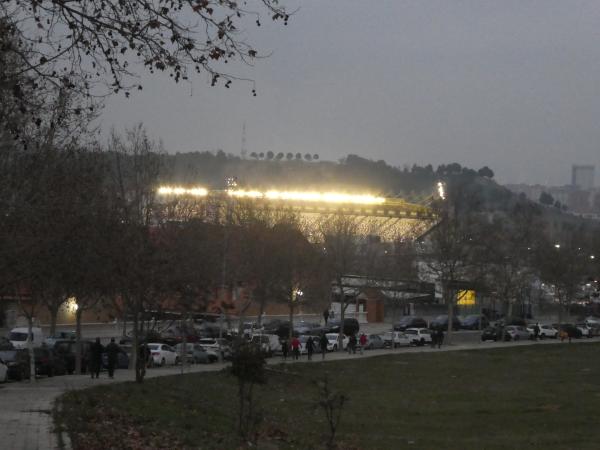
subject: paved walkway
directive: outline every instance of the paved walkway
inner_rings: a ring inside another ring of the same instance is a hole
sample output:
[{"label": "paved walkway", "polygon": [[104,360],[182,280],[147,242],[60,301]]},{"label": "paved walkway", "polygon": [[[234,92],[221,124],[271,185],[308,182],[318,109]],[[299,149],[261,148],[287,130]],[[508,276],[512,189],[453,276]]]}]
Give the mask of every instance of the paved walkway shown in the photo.
[{"label": "paved walkway", "polygon": [[[134,377],[132,371],[122,370],[116,372],[113,381],[104,372],[99,380],[82,375],[71,375],[48,378],[41,378],[36,381],[0,384],[0,448],[14,450],[43,450],[60,448],[58,437],[53,431],[52,410],[55,399],[68,390],[88,388],[95,385],[131,381]],[[345,352],[327,353],[325,361],[360,358],[391,354],[467,350],[475,349],[479,350],[512,346],[561,344],[555,340],[545,340],[536,342],[528,341],[513,343],[495,343],[491,342],[463,343],[443,347],[439,350],[426,347],[413,347],[407,348],[365,351],[363,355],[350,355]],[[151,368],[147,373],[147,378],[180,374],[182,367]],[[225,367],[225,364],[187,366],[182,370],[186,373],[217,371]],[[573,340],[573,343],[600,342],[600,338]],[[269,364],[281,364],[281,357],[275,357],[268,360]],[[315,354],[313,360],[321,362],[321,354]],[[307,357],[303,356],[299,362],[307,362]],[[288,364],[293,362],[288,358]]]}]

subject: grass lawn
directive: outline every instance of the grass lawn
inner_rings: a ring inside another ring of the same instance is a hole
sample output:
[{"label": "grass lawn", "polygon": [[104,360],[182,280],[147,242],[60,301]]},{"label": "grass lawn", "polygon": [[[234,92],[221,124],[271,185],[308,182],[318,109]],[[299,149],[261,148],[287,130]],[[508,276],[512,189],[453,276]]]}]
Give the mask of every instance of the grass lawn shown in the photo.
[{"label": "grass lawn", "polygon": [[[327,425],[324,413],[314,407],[317,396],[313,381],[327,373],[337,389],[350,398],[342,413],[338,445],[342,449],[599,449],[600,442],[600,344],[562,344],[519,347],[473,351],[402,354],[334,362],[270,366],[279,372],[269,374],[268,383],[256,390],[264,417],[258,448],[305,449],[323,448]],[[237,381],[227,373],[207,373],[149,379],[142,386],[131,383],[97,387],[67,394],[61,399],[63,413],[56,413],[56,420],[68,429],[74,448],[150,448],[154,447],[220,449],[240,448],[235,433],[237,405]]]}]

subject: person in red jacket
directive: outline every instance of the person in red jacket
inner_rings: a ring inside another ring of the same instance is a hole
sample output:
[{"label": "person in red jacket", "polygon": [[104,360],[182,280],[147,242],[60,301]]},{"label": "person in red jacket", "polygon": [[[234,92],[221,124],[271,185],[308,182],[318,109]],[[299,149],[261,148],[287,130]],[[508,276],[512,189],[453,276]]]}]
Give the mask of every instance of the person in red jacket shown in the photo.
[{"label": "person in red jacket", "polygon": [[360,336],[359,341],[360,349],[360,353],[363,354],[363,350],[366,348],[367,342],[367,338],[365,334],[363,332]]},{"label": "person in red jacket", "polygon": [[294,336],[291,342],[291,345],[293,356],[295,360],[298,360],[300,356],[300,342],[298,338]]}]

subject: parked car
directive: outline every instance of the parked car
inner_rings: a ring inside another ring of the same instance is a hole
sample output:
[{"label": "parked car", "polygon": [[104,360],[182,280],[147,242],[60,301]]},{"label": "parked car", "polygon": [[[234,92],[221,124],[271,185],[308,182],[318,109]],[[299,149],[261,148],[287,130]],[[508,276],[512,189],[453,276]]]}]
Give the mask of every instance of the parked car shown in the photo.
[{"label": "parked car", "polygon": [[582,333],[580,329],[571,324],[553,324],[554,328],[558,329],[559,333],[559,337],[561,332],[565,332],[569,338],[580,338],[582,337]]},{"label": "parked car", "polygon": [[312,343],[313,347],[313,353],[317,353],[320,352],[319,343],[320,336],[301,335],[299,338],[300,344],[300,354],[306,354],[308,353],[308,349],[307,344],[309,337],[312,337],[313,341]]},{"label": "parked car", "polygon": [[[15,349],[26,348],[27,344],[27,339],[29,332],[28,327],[18,327],[11,330],[8,337],[11,343]],[[37,327],[33,327],[31,331],[31,337],[34,348],[41,347],[44,341],[43,334],[41,328]]]},{"label": "parked car", "polygon": [[[355,335],[359,332],[360,326],[357,320],[353,318],[344,318],[343,334],[347,336]],[[328,321],[328,333],[340,333],[340,319],[333,319]]]},{"label": "parked car", "polygon": [[367,336],[367,338],[366,349],[370,350],[384,348],[385,346],[385,342],[382,336],[378,334],[371,334]]},{"label": "parked car", "polygon": [[431,331],[430,329],[422,328],[410,328],[404,331],[411,345],[423,345],[432,343]]},{"label": "parked car", "polygon": [[[429,329],[436,330],[441,329],[445,332],[448,328],[448,315],[440,315],[430,322]],[[461,323],[457,316],[452,316],[452,330],[459,330],[461,327]]]},{"label": "parked car", "polygon": [[0,382],[6,383],[8,380],[8,368],[6,364],[0,359]]},{"label": "parked car", "polygon": [[481,340],[485,342],[489,340],[494,341],[502,340],[503,336],[503,328],[501,327],[492,327],[488,326],[482,331]]},{"label": "parked car", "polygon": [[402,346],[407,346],[411,345],[411,341],[405,333],[398,331],[391,331],[384,333],[383,338],[385,348],[392,348],[390,347],[396,348]]},{"label": "parked car", "polygon": [[[189,363],[195,364],[200,363],[208,363],[212,362],[212,360],[207,352],[200,344],[194,343],[186,343],[186,350],[185,354],[186,360]],[[175,349],[180,356],[181,354],[183,343],[175,345]]]},{"label": "parked car", "polygon": [[[54,355],[63,359],[67,373],[71,374],[74,373],[76,364],[76,352],[77,350],[76,341],[72,340],[57,340],[54,344],[53,351],[54,349]],[[85,340],[81,340],[81,369],[82,373],[86,372],[89,366],[90,350],[93,341]]]},{"label": "parked car", "polygon": [[281,349],[280,341],[278,336],[274,334],[257,334],[252,337],[251,341],[256,344],[260,345],[262,351],[269,356],[271,356],[277,351]]},{"label": "parked car", "polygon": [[8,338],[1,336],[0,337],[0,350],[10,350],[14,349],[14,347]]},{"label": "parked car", "polygon": [[473,330],[477,330],[486,328],[489,324],[489,320],[485,316],[475,315],[467,315],[461,322],[461,328],[466,329]]},{"label": "parked car", "polygon": [[[339,347],[338,339],[339,337],[339,333],[328,333],[327,332],[326,337],[328,341],[327,350],[330,351],[337,351]],[[342,342],[342,350],[346,350],[349,340],[347,336],[343,335]]]},{"label": "parked car", "polygon": [[207,352],[212,361],[216,358],[217,361],[219,358],[219,350],[221,351],[221,355],[223,359],[227,360],[231,358],[231,347],[229,343],[226,339],[212,338],[201,338],[198,342]]},{"label": "parked car", "polygon": [[404,331],[408,328],[427,328],[428,325],[426,320],[421,317],[413,316],[403,316],[393,327],[393,331]]},{"label": "parked car", "polygon": [[56,342],[60,340],[76,340],[76,335],[75,331],[58,331],[53,335],[45,338],[43,343],[49,347],[53,347]]},{"label": "parked car", "polygon": [[8,378],[19,381],[30,378],[30,368],[29,351],[22,349],[15,349],[11,350],[4,350],[0,351],[0,358],[7,367],[8,369]]},{"label": "parked car", "polygon": [[49,377],[56,375],[63,375],[67,372],[65,360],[59,355],[55,355],[53,349],[46,347],[34,348],[35,372],[36,376],[41,375],[45,375]]},{"label": "parked car", "polygon": [[575,325],[582,333],[582,337],[591,338],[593,337],[593,328],[585,323],[579,323]]},{"label": "parked car", "polygon": [[[129,362],[130,360],[129,353],[126,351],[131,349],[130,348],[119,346],[119,351],[117,354],[116,369],[129,369]],[[102,354],[102,368],[107,370],[108,366],[108,355],[105,351]]]},{"label": "parked car", "polygon": [[175,365],[179,363],[179,357],[174,348],[167,344],[157,343],[148,343],[147,345],[150,352],[151,358],[154,365],[158,365],[163,366],[167,364]]},{"label": "parked car", "polygon": [[531,335],[525,326],[509,325],[504,328],[504,339],[507,341],[511,341],[526,340],[531,338]]},{"label": "parked car", "polygon": [[[548,338],[557,338],[558,334],[558,330],[551,325],[545,324],[539,324],[539,333],[538,337],[541,339]],[[534,331],[535,324],[532,324],[527,327],[527,329],[530,334],[530,336],[535,337],[535,329]]]}]

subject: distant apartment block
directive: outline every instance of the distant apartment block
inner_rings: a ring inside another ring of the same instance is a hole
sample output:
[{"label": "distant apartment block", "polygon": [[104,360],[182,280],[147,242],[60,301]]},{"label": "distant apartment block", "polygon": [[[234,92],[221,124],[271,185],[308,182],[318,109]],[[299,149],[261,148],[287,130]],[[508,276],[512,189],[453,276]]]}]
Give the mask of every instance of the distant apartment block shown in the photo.
[{"label": "distant apartment block", "polygon": [[594,183],[595,165],[573,165],[572,170],[571,185],[575,186],[582,190],[590,190],[594,188]]}]

